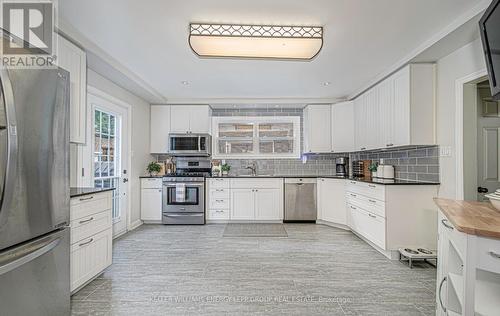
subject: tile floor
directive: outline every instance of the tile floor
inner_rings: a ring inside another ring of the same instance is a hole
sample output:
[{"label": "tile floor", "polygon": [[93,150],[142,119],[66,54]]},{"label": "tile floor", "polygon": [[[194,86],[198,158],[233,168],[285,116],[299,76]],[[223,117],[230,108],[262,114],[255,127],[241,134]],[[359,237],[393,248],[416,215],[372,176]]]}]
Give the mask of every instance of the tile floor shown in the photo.
[{"label": "tile floor", "polygon": [[436,270],[427,264],[416,264],[413,271],[401,263],[388,260],[352,233],[322,225],[304,224],[286,224],[287,238],[266,237],[223,237],[225,225],[181,226],[144,225],[115,241],[113,255],[113,264],[100,276],[72,297],[72,315],[424,315],[435,315],[435,286]]}]

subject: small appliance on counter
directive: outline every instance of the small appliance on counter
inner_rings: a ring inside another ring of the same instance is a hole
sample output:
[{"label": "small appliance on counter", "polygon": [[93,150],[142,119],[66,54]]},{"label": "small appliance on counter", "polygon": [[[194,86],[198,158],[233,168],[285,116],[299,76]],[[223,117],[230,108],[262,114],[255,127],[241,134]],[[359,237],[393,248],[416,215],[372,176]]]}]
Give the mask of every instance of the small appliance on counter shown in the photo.
[{"label": "small appliance on counter", "polygon": [[346,177],[349,175],[349,158],[347,157],[339,157],[335,159],[336,167],[336,174],[337,176]]},{"label": "small appliance on counter", "polygon": [[377,178],[382,179],[391,180],[395,178],[395,174],[394,167],[395,166],[391,165],[380,164],[377,169],[376,176]]},{"label": "small appliance on counter", "polygon": [[357,161],[353,161],[353,177],[356,178],[363,178],[364,176],[364,161],[359,160]]},{"label": "small appliance on counter", "polygon": [[201,225],[205,224],[205,177],[209,176],[211,171],[211,163],[209,157],[177,157],[176,162],[176,173],[168,175],[163,178],[162,203],[162,224],[196,224]]}]

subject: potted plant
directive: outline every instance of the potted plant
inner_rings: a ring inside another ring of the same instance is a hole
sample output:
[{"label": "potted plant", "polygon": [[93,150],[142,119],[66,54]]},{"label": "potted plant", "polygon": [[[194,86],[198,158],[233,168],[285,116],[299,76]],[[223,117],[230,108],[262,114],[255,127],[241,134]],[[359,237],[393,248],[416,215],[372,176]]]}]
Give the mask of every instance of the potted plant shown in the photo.
[{"label": "potted plant", "polygon": [[372,162],[368,168],[370,171],[372,175],[372,179],[373,178],[377,177],[377,173],[378,165],[376,162]]},{"label": "potted plant", "polygon": [[147,170],[151,177],[152,176],[157,176],[158,174],[161,170],[161,165],[159,163],[155,162],[148,163]]},{"label": "potted plant", "polygon": [[231,166],[228,164],[226,163],[221,166],[222,175],[228,175],[229,170],[230,172]]}]

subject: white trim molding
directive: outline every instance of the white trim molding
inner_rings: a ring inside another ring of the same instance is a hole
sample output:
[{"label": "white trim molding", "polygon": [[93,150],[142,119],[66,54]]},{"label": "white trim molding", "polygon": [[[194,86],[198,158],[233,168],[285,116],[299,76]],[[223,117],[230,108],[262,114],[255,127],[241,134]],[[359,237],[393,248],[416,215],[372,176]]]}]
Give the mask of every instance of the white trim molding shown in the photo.
[{"label": "white trim molding", "polygon": [[460,200],[464,199],[464,148],[464,115],[463,117],[464,109],[464,85],[470,83],[471,83],[488,75],[487,70],[485,69],[470,74],[455,81],[455,98],[456,102],[455,111],[455,139],[456,161],[456,166],[455,170],[456,176],[456,189],[455,191],[456,199]]}]

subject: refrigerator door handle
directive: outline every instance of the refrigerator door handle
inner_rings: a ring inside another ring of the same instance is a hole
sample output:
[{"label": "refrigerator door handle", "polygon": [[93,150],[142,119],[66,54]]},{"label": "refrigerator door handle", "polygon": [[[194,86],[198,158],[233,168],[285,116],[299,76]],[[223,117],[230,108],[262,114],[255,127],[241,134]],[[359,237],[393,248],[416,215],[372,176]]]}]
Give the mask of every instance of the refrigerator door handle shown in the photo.
[{"label": "refrigerator door handle", "polygon": [[38,244],[36,242],[35,244],[31,243],[12,251],[9,251],[5,254],[0,254],[0,276],[18,268],[23,265],[47,253],[55,248],[60,242],[62,237],[52,237]]},{"label": "refrigerator door handle", "polygon": [[15,184],[15,176],[17,165],[18,137],[17,132],[17,125],[12,85],[9,76],[8,72],[5,68],[0,71],[1,76],[0,79],[1,88],[0,95],[0,106],[4,106],[6,121],[7,145],[5,170],[0,170],[0,172],[4,172],[4,183],[3,192],[0,192],[1,196],[0,215],[0,228],[6,222],[7,216],[7,211],[10,205],[13,195],[13,191]]}]

